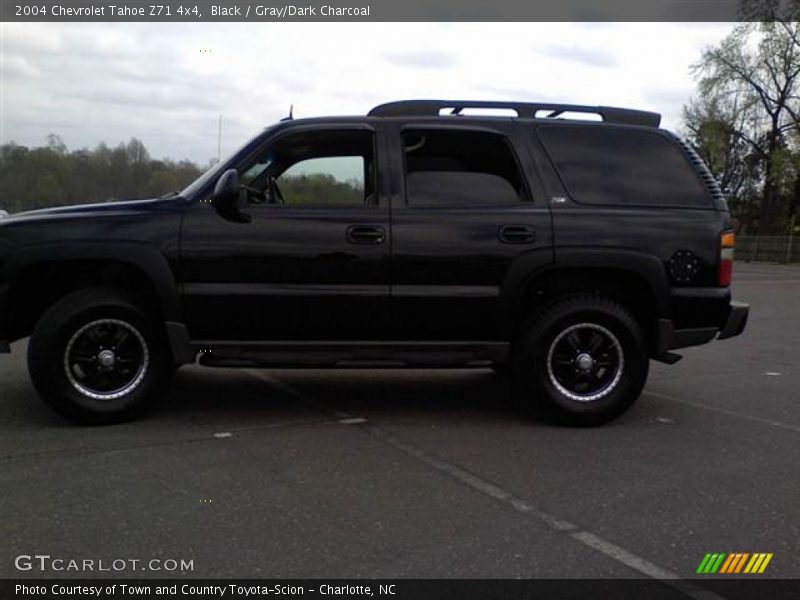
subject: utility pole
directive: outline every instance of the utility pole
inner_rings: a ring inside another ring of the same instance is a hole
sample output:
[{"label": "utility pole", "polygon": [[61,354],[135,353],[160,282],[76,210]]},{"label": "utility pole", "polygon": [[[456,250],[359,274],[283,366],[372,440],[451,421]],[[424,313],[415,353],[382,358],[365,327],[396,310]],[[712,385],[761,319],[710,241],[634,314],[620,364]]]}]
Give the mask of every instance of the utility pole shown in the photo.
[{"label": "utility pole", "polygon": [[217,162],[221,162],[221,148],[222,126],[222,115],[221,112],[219,116],[218,129],[218,143]]}]

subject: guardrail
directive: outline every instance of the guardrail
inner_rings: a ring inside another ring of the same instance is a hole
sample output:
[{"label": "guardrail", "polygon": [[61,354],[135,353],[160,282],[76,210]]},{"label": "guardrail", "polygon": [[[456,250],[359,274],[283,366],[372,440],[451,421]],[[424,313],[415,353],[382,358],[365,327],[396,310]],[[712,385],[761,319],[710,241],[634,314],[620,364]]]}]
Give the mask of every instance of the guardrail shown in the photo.
[{"label": "guardrail", "polygon": [[735,253],[736,259],[749,262],[754,261],[759,261],[785,263],[800,263],[800,236],[748,236],[738,235],[736,239],[736,246]]}]

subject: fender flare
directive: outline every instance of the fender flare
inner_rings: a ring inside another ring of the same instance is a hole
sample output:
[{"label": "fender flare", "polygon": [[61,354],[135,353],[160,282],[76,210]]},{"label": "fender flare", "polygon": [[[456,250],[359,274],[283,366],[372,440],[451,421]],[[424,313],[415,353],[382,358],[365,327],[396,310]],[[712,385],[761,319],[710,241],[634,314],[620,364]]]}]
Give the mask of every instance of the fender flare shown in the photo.
[{"label": "fender flare", "polygon": [[581,247],[579,248],[560,248],[556,250],[553,262],[538,261],[530,257],[521,257],[510,266],[500,290],[499,309],[503,319],[501,325],[502,331],[509,331],[513,325],[519,300],[534,280],[551,274],[557,277],[558,272],[576,269],[608,269],[635,274],[642,278],[652,291],[657,317],[670,318],[670,287],[662,262],[656,256],[635,250],[626,250],[597,247]]},{"label": "fender flare", "polygon": [[148,244],[124,241],[104,242],[81,242],[77,241],[39,244],[17,248],[9,258],[3,269],[3,280],[11,282],[18,273],[31,266],[43,263],[55,263],[79,260],[99,260],[123,263],[138,269],[151,280],[159,300],[165,321],[182,322],[180,299],[176,279],[164,255]]}]

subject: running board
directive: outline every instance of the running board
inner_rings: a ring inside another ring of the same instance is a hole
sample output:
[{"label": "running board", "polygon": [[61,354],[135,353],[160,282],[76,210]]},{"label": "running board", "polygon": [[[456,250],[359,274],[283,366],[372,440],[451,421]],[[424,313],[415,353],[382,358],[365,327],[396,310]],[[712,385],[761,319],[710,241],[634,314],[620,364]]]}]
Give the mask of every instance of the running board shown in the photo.
[{"label": "running board", "polygon": [[506,342],[346,342],[282,342],[197,341],[192,343],[193,349],[200,354],[199,363],[205,366],[228,367],[283,367],[392,368],[419,367],[434,368],[465,367],[484,367],[507,361],[510,345]]}]

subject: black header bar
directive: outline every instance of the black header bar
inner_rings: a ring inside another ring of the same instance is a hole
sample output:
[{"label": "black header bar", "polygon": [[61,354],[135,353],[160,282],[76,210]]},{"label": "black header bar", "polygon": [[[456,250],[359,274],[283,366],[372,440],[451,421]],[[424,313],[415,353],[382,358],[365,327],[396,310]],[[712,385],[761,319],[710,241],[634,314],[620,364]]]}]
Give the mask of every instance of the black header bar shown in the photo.
[{"label": "black header bar", "polygon": [[685,600],[689,599],[718,600],[749,600],[753,599],[796,600],[800,595],[800,581],[735,577],[723,578],[710,577],[688,580],[626,579],[622,580],[600,579],[551,580],[543,579],[521,580],[468,580],[370,579],[341,580],[307,579],[290,580],[280,579],[155,579],[143,580],[121,579],[0,579],[0,597],[6,600],[60,600],[77,598],[143,600],[180,598],[187,600],[224,599],[233,600],[277,597],[328,600],[376,599],[389,600],[520,600],[603,599],[626,600]]},{"label": "black header bar", "polygon": [[231,1],[187,0],[0,0],[0,20],[12,22],[248,22],[376,22],[401,21],[430,22],[543,22],[566,21],[601,22],[605,21],[626,22],[724,22],[744,20],[771,20],[769,12],[764,13],[764,6],[776,6],[780,15],[798,14],[799,0],[495,0],[365,0],[235,0]]}]

